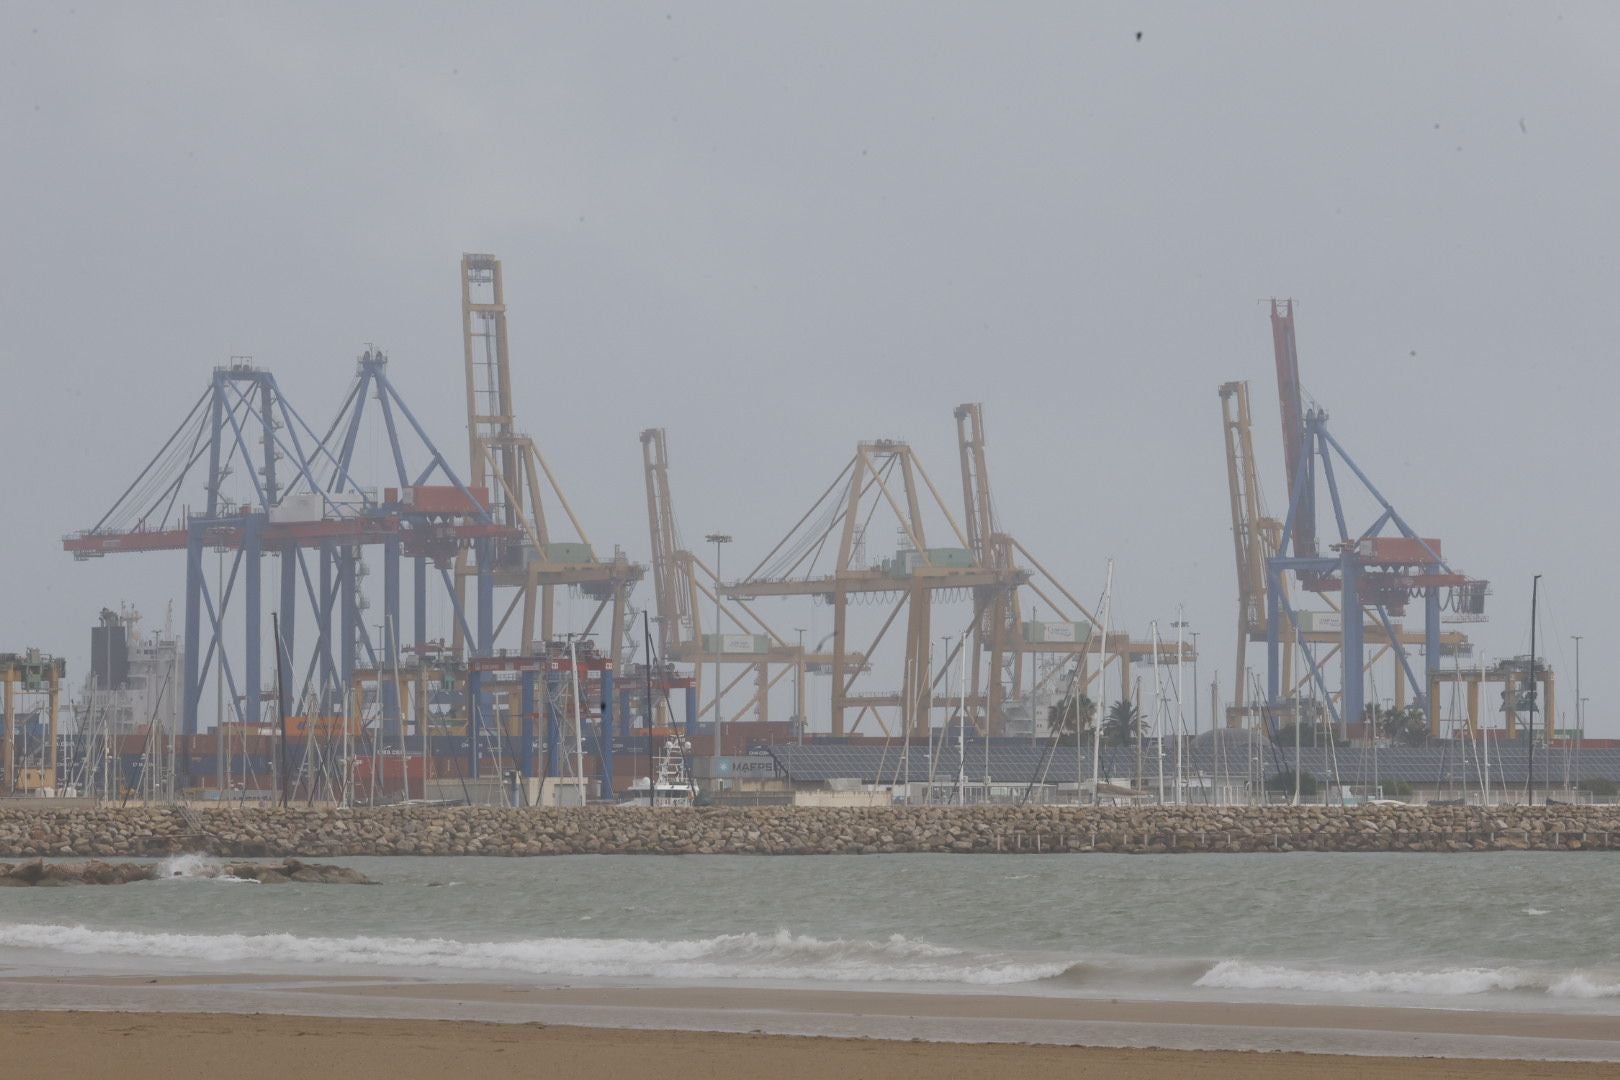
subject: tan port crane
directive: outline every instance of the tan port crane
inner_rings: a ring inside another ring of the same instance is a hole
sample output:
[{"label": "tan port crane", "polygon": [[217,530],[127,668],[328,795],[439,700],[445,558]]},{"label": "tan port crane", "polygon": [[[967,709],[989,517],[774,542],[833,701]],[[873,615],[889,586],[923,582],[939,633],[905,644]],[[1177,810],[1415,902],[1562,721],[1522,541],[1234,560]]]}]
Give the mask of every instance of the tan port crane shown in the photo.
[{"label": "tan port crane", "polygon": [[[493,587],[514,591],[493,632],[498,639],[521,602],[520,649],[529,655],[556,637],[556,593],[559,587],[574,587],[597,604],[582,633],[597,629],[605,608],[609,615],[605,651],[617,661],[623,646],[628,593],[644,574],[644,567],[632,562],[617,548],[608,560],[599,559],[549,465],[532,438],[517,431],[515,416],[501,260],[487,254],[464,254],[461,261],[463,327],[471,486],[488,488],[494,520],[517,530],[517,538],[494,545]],[[466,582],[477,573],[471,553],[464,550],[457,561],[457,587],[466,611]],[[455,621],[455,654],[464,656],[465,642],[462,621]],[[551,501],[562,515],[547,512]]]}]

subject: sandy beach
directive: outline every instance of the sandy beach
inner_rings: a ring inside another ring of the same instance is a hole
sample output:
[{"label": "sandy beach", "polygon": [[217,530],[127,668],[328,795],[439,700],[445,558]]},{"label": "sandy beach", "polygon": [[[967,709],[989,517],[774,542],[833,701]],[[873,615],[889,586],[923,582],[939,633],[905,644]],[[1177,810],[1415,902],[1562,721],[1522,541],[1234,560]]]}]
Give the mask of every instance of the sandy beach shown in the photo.
[{"label": "sandy beach", "polygon": [[435,1080],[453,1075],[497,1079],[545,1075],[607,1080],[642,1074],[689,1077],[876,1078],[931,1080],[963,1078],[1132,1078],[1136,1080],[1188,1080],[1404,1077],[1425,1080],[1552,1078],[1575,1080],[1613,1076],[1613,1065],[1596,1063],[1367,1058],[1290,1053],[1148,1050],[984,1044],[961,1045],[883,1040],[601,1029],[468,1022],[177,1013],[6,1012],[0,1018],[9,1075],[117,1076],[128,1079],[207,1080],[223,1075],[252,1080],[321,1075],[398,1080]]},{"label": "sandy beach", "polygon": [[0,976],[0,1020],[9,1062],[19,1076],[60,1065],[65,1046],[94,1066],[80,1075],[214,1077],[225,1060],[239,1077],[303,1075],[317,1066],[354,1077],[531,1076],[538,1061],[556,1075],[615,1078],[649,1068],[693,1076],[991,1077],[996,1076],[1239,1077],[1593,1077],[1613,1075],[1620,1050],[1612,1016],[1308,1005],[1092,1000],[1027,996],[722,987],[544,986],[388,978],[316,978],[264,975],[58,975],[12,970]]}]

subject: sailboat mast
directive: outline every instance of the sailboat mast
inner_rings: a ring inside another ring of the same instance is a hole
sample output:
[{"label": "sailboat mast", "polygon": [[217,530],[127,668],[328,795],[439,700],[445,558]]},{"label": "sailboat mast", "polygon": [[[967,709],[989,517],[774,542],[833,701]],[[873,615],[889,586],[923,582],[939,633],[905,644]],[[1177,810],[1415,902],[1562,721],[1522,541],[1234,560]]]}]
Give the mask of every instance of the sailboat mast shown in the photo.
[{"label": "sailboat mast", "polygon": [[273,637],[276,648],[276,688],[279,729],[278,759],[281,784],[281,802],[284,809],[289,803],[289,782],[287,756],[287,719],[286,686],[283,668],[283,651],[281,637],[279,631],[279,613],[272,613],[272,623]]},{"label": "sailboat mast", "polygon": [[[402,801],[408,802],[410,798],[408,746],[402,704],[405,699],[402,686],[399,663],[398,627],[396,621],[391,618],[387,620],[389,641],[388,652],[392,666],[393,700],[402,767]],[[425,761],[423,765],[425,775]]]},{"label": "sailboat mast", "polygon": [[[1103,718],[1102,706],[1106,699],[1106,640],[1110,624],[1113,563],[1111,557],[1107,562],[1107,568],[1101,614],[1101,626],[1097,652],[1098,662],[1098,686],[1099,696],[1094,712],[1093,763],[1093,805],[1100,804],[1101,727]],[[1079,801],[1078,788],[1080,773],[1077,761],[1077,805]],[[1077,755],[1078,759],[1079,736],[1077,728]]]},{"label": "sailboat mast", "polygon": [[571,690],[575,748],[575,778],[582,807],[586,801],[586,793],[583,763],[582,719],[576,650],[574,636],[570,635],[568,641],[571,679]]},{"label": "sailboat mast", "polygon": [[1536,667],[1536,615],[1540,574],[1535,574],[1532,580],[1530,651],[1527,700],[1529,704],[1526,734],[1528,747],[1526,785],[1526,804],[1534,805],[1534,784],[1533,780],[1537,694]]},{"label": "sailboat mast", "polygon": [[1176,677],[1176,759],[1175,766],[1176,786],[1175,803],[1179,805],[1183,804],[1185,783],[1183,765],[1183,757],[1185,726],[1185,720],[1183,700],[1184,696],[1184,630],[1185,624],[1184,609],[1179,611],[1176,622],[1178,647]]},{"label": "sailboat mast", "polygon": [[[417,670],[413,700],[413,711],[416,715],[419,729],[418,738],[422,762],[421,798],[426,800],[426,782],[428,778],[429,758],[428,722],[430,701],[426,700],[428,695],[425,674],[423,668],[424,660],[420,651],[417,655]],[[525,755],[530,753],[530,747],[524,746]],[[525,767],[529,764],[526,760]]]},{"label": "sailboat mast", "polygon": [[964,630],[959,650],[961,657],[961,671],[959,681],[959,691],[961,695],[959,703],[958,732],[958,749],[959,763],[957,788],[959,805],[963,803],[965,798],[964,788],[965,780],[965,746],[966,700],[967,676],[966,672],[967,654]]},{"label": "sailboat mast", "polygon": [[645,682],[644,693],[644,719],[647,731],[648,769],[648,808],[655,807],[656,778],[655,741],[653,718],[652,670],[653,660],[653,646],[647,614],[644,609],[643,619],[645,660],[644,667]]},{"label": "sailboat mast", "polygon": [[912,692],[901,704],[902,745],[901,762],[897,764],[893,779],[898,780],[903,774],[907,800],[910,796],[910,775],[909,770],[911,729],[915,713],[916,703],[915,689],[918,683],[915,660],[907,661],[905,685],[913,688]]},{"label": "sailboat mast", "polygon": [[[933,643],[930,638],[927,663],[928,678],[924,691],[927,695],[924,705],[924,722],[929,764],[929,774],[927,779],[931,787],[933,767],[931,758],[932,750],[932,730],[935,670],[934,664],[935,656]],[[943,662],[945,674],[945,692],[948,702],[949,686],[949,657],[947,652]],[[907,801],[910,802],[909,769],[908,771]],[[929,800],[925,793],[925,805]],[[946,715],[948,721],[948,711]]]},{"label": "sailboat mast", "polygon": [[[1483,745],[1483,765],[1482,798],[1483,805],[1488,807],[1490,803],[1490,759],[1489,754],[1490,742],[1489,729],[1482,729],[1480,733]],[[1479,682],[1483,687],[1484,679],[1484,673],[1483,654],[1477,658]]]},{"label": "sailboat mast", "polygon": [[1160,668],[1159,645],[1160,640],[1156,620],[1150,624],[1153,644],[1153,665],[1155,686],[1154,703],[1154,718],[1155,722],[1158,792],[1158,802],[1162,806],[1165,800],[1164,756],[1163,738],[1164,732],[1164,718],[1163,683]]},{"label": "sailboat mast", "polygon": [[[343,725],[342,736],[342,793],[340,805],[347,807],[351,804],[351,794],[353,774],[350,735],[350,694],[344,693],[340,713],[340,721]],[[318,707],[312,710],[318,715],[321,711]]]}]

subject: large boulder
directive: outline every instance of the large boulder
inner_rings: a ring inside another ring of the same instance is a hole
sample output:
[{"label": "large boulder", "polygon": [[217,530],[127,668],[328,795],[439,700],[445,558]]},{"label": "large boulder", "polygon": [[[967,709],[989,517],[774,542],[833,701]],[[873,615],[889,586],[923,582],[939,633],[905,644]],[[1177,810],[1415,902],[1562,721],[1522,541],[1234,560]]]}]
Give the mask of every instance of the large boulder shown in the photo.
[{"label": "large boulder", "polygon": [[262,884],[279,884],[291,882],[325,884],[374,884],[371,880],[356,870],[336,865],[307,863],[294,859],[288,859],[278,864],[236,863],[224,865],[220,873],[238,878],[257,881]]}]

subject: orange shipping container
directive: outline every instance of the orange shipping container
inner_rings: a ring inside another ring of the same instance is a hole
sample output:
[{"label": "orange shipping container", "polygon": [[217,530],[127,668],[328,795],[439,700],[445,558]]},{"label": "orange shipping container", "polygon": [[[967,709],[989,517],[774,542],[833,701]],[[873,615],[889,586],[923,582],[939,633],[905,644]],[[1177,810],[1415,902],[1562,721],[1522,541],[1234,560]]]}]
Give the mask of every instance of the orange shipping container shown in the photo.
[{"label": "orange shipping container", "polygon": [[[343,733],[343,716],[288,716],[287,721],[287,734],[290,739],[303,739],[309,737],[312,732],[315,738],[320,739],[341,738]],[[351,737],[358,737],[363,727],[358,717],[353,717],[350,722],[349,729]]]},{"label": "orange shipping container", "polygon": [[1412,539],[1402,536],[1376,537],[1363,542],[1361,554],[1372,561],[1392,565],[1430,565],[1435,560],[1425,549],[1424,544],[1432,551],[1434,557],[1442,556],[1441,541],[1435,538]]},{"label": "orange shipping container", "polygon": [[468,486],[466,490],[471,497],[471,502],[458,487],[450,485],[420,485],[404,489],[402,503],[420,514],[469,515],[483,511],[489,505],[489,494],[486,486]]}]

